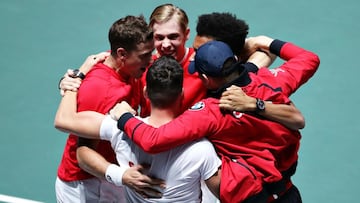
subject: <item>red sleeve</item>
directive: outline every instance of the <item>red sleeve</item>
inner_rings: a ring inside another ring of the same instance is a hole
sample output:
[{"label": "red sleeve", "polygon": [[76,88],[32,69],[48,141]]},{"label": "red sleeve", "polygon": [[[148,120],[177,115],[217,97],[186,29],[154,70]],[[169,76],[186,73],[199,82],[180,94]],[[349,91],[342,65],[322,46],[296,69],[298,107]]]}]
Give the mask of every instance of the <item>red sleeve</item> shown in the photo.
[{"label": "red sleeve", "polygon": [[155,128],[146,124],[134,117],[120,118],[119,122],[124,124],[119,124],[119,128],[125,132],[131,139],[147,153],[157,153],[171,149],[175,147],[189,142],[212,134],[217,128],[217,113],[213,111],[210,107],[205,106],[205,102],[200,102],[194,105],[203,105],[201,109],[195,109],[197,110],[190,109],[186,111],[180,116],[168,123],[158,128]]},{"label": "red sleeve", "polygon": [[113,80],[117,79],[110,77],[110,73],[103,69],[95,68],[90,75],[90,71],[87,76],[80,86],[77,99],[78,103],[78,111],[84,111],[89,110],[98,112],[104,114],[108,112],[116,103],[127,98],[131,89],[131,85],[127,85],[119,86],[122,84]]},{"label": "red sleeve", "polygon": [[314,53],[310,51],[304,49],[293,44],[288,42],[282,45],[279,53],[281,58],[286,61],[284,64],[279,67],[274,69],[273,72],[283,90],[283,92],[286,96],[290,96],[292,94],[302,85],[306,82],[314,75],[318,68],[320,63],[319,57]]},{"label": "red sleeve", "polygon": [[[90,82],[90,83],[83,82],[79,91],[78,96],[78,111],[85,111],[89,110],[98,112],[104,114],[108,111],[107,110],[104,98],[106,98],[106,97],[103,93],[105,92],[103,91],[98,91],[97,85]],[[95,91],[90,91],[93,90]]]}]

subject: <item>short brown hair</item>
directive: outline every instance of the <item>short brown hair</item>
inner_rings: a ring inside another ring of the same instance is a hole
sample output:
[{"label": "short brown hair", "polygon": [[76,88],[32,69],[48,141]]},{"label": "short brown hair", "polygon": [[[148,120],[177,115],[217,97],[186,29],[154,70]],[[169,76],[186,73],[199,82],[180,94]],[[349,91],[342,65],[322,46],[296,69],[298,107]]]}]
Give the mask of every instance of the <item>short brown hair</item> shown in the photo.
[{"label": "short brown hair", "polygon": [[143,15],[137,16],[133,16],[129,15],[118,20],[114,22],[110,29],[108,34],[108,38],[110,43],[111,51],[112,55],[115,56],[117,52],[117,49],[121,47],[128,51],[132,51],[135,50],[137,45],[144,42],[147,42],[153,39],[153,34],[147,23]]}]

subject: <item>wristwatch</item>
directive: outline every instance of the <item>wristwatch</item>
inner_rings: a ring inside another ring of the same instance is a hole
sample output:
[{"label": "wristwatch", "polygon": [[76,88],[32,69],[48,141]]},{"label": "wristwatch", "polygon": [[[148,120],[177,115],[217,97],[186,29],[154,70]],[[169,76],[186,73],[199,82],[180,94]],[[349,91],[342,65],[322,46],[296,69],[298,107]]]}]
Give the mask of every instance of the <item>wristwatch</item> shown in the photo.
[{"label": "wristwatch", "polygon": [[85,77],[85,74],[79,71],[79,69],[77,69],[73,70],[73,72],[74,74],[70,77],[76,78],[80,78],[82,81]]},{"label": "wristwatch", "polygon": [[262,100],[258,98],[256,98],[256,111],[257,113],[262,112],[265,110],[265,102]]}]

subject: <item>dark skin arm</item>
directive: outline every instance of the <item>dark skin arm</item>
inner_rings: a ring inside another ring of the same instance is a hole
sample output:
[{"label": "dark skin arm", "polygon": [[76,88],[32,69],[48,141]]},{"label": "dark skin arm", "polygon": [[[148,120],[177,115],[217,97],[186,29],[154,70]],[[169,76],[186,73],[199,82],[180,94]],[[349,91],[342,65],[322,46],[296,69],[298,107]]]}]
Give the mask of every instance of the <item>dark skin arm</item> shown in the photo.
[{"label": "dark skin arm", "polygon": [[[294,104],[274,104],[270,102],[265,102],[265,111],[258,113],[261,115],[267,118],[267,119],[275,121],[282,124],[290,129],[295,130],[301,129],[305,127],[305,120],[303,116],[300,111],[296,108]],[[240,87],[235,86],[231,86],[228,90],[223,93],[220,99],[219,107],[228,110],[243,112],[256,111],[256,99],[245,94]]]}]

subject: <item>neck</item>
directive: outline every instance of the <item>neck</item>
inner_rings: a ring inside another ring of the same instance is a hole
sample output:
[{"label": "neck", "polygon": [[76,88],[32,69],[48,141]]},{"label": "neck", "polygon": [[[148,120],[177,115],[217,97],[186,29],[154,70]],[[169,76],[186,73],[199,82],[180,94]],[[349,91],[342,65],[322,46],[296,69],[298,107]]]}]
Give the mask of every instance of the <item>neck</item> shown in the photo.
[{"label": "neck", "polygon": [[211,90],[208,92],[209,94],[208,96],[216,98],[220,98],[222,93],[223,92],[227,89],[225,88],[232,86],[230,85],[235,85],[239,87],[243,87],[249,85],[247,84],[251,83],[251,79],[248,72],[245,68],[242,68],[242,71],[240,68],[239,72],[237,71],[232,74],[224,79],[223,82],[217,90]]},{"label": "neck", "polygon": [[181,54],[179,54],[178,63],[181,64],[184,62],[187,57],[187,56],[189,52],[189,48],[187,47],[185,47],[185,48]]},{"label": "neck", "polygon": [[152,107],[150,116],[148,120],[149,124],[155,127],[158,127],[169,122],[175,118],[178,114],[171,108],[160,109],[155,107]]},{"label": "neck", "polygon": [[113,56],[109,56],[109,57],[105,59],[104,64],[109,67],[115,70],[121,77],[122,78],[126,80],[130,77],[121,70],[122,69],[120,65],[119,65],[117,61]]},{"label": "neck", "polygon": [[152,105],[151,106],[151,113],[148,120],[149,124],[150,124],[155,127],[158,127],[169,122],[175,118],[183,112],[181,112],[182,98],[184,97],[180,96],[181,99],[177,99],[173,104],[165,108],[161,108],[155,107]]}]

